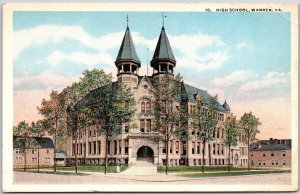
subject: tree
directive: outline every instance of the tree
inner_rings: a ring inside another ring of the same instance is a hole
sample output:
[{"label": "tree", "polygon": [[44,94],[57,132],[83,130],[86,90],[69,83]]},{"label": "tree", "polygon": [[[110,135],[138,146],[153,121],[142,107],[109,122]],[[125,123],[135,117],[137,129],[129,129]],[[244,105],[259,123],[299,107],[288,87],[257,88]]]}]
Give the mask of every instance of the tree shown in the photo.
[{"label": "tree", "polygon": [[[195,107],[192,111],[190,116],[192,120],[191,123],[191,127],[194,129],[199,131],[201,133],[197,137],[201,140],[203,144],[202,149],[202,174],[204,171],[204,163],[205,149],[206,143],[211,143],[209,142],[213,139],[213,135],[215,131],[216,126],[218,122],[217,117],[217,104],[218,106],[217,96],[213,97],[209,97],[209,99],[205,99],[201,93],[199,92],[197,95],[196,99],[196,103]],[[208,152],[209,156],[209,164],[211,164],[211,154],[210,145],[209,148]]]},{"label": "tree", "polygon": [[36,143],[35,141],[36,140],[31,137],[32,133],[31,129],[28,123],[24,121],[21,121],[17,126],[13,127],[13,134],[15,137],[14,141],[14,145],[19,149],[22,154],[23,152],[24,158],[24,171],[26,171],[27,165],[27,152],[32,146],[32,145]]},{"label": "tree", "polygon": [[126,87],[126,85],[116,82],[109,81],[111,82],[104,86],[90,92],[80,101],[75,105],[75,111],[79,114],[83,109],[87,108],[90,113],[86,115],[90,118],[84,121],[89,123],[86,125],[94,125],[98,126],[97,129],[100,134],[105,135],[106,146],[105,151],[105,173],[107,173],[108,159],[108,144],[113,137],[121,133],[123,123],[131,121],[131,120],[135,113],[135,102],[130,88]]},{"label": "tree", "polygon": [[[259,133],[258,126],[262,124],[259,122],[259,118],[256,118],[251,112],[249,113],[244,113],[244,114],[241,118],[239,123],[242,129],[246,136],[246,138],[248,149],[248,160],[249,160],[249,156],[250,141],[254,140],[257,133]],[[250,172],[250,165],[249,161],[248,162],[248,169]]]},{"label": "tree", "polygon": [[[75,104],[79,103],[80,101],[84,101],[85,96],[91,91],[109,84],[112,78],[111,74],[107,74],[102,70],[96,69],[91,70],[85,70],[82,77],[80,77],[80,81],[74,83],[63,90],[60,95],[65,99],[65,110],[69,109],[65,113],[63,117],[65,122],[61,123],[65,125],[65,129],[68,125],[70,130],[66,130],[69,135],[70,133],[75,140],[75,145],[77,145],[78,136],[82,129],[92,125],[93,118],[89,114],[91,110],[86,106],[77,106],[79,110],[75,110]],[[75,168],[77,174],[77,168],[78,164],[77,159],[77,150],[75,150]],[[91,103],[94,99],[89,99]]]},{"label": "tree", "polygon": [[235,115],[234,117],[233,114],[231,114],[226,118],[225,125],[226,128],[224,140],[226,146],[228,146],[228,172],[230,172],[230,156],[231,146],[236,146],[237,144],[237,139],[238,135],[237,126],[238,123]]},{"label": "tree", "polygon": [[159,78],[154,85],[155,85],[155,89],[151,91],[154,101],[152,108],[152,110],[154,117],[154,131],[157,131],[162,137],[165,145],[166,155],[166,174],[168,174],[169,156],[169,143],[172,138],[181,134],[180,127],[181,121],[182,121],[181,100],[179,97],[181,92],[181,78],[180,74],[176,75],[174,78],[167,74],[163,75],[165,76]]},{"label": "tree", "polygon": [[54,172],[56,172],[56,146],[57,146],[56,142],[59,132],[59,137],[64,131],[60,128],[59,128],[65,111],[64,106],[64,98],[58,94],[58,91],[51,90],[53,91],[50,94],[50,99],[48,100],[43,99],[40,107],[37,107],[39,113],[43,115],[44,117],[45,122],[49,125],[49,134],[53,135],[54,143]]}]

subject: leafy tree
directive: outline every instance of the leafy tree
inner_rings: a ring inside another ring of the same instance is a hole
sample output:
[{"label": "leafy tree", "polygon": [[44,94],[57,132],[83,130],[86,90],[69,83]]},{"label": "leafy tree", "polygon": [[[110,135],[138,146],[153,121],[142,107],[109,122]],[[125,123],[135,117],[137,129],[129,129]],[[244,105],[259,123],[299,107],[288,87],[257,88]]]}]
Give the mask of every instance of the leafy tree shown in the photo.
[{"label": "leafy tree", "polygon": [[[65,122],[63,122],[66,129],[69,124],[70,129],[66,130],[69,135],[70,133],[75,140],[75,144],[77,144],[78,134],[84,129],[92,124],[93,119],[91,116],[89,107],[81,106],[79,110],[75,110],[74,104],[78,104],[81,100],[84,101],[85,96],[91,91],[109,84],[112,78],[111,74],[107,74],[102,70],[96,69],[91,70],[87,70],[83,72],[83,76],[80,78],[79,82],[75,82],[63,90],[60,95],[64,96],[65,102],[65,110],[70,110],[65,112],[63,117]],[[77,149],[74,154],[75,154],[75,161],[76,166],[75,168],[77,173],[77,168],[78,164],[77,159]],[[88,100],[93,101],[93,98]],[[68,120],[68,114],[70,114]]]},{"label": "leafy tree", "polygon": [[237,144],[237,139],[238,135],[237,126],[238,123],[235,115],[234,117],[233,114],[230,114],[226,119],[225,125],[226,129],[224,139],[225,145],[228,146],[228,172],[230,172],[230,152],[231,146],[236,146]]},{"label": "leafy tree", "polygon": [[[198,137],[202,142],[203,143],[202,150],[202,174],[204,171],[204,163],[205,149],[206,143],[211,143],[209,142],[213,139],[213,135],[215,131],[216,126],[218,122],[216,115],[217,115],[217,104],[218,106],[217,96],[209,98],[206,101],[202,94],[198,93],[197,97],[196,98],[196,103],[195,107],[190,116],[192,120],[191,123],[191,127],[194,129],[199,131],[200,133]],[[211,164],[211,154],[210,145],[209,148],[208,152],[209,156],[209,164]]]},{"label": "leafy tree", "polygon": [[181,129],[183,130],[184,128],[179,128],[182,123],[182,115],[183,111],[181,111],[181,99],[179,98],[181,91],[181,78],[180,74],[176,75],[175,78],[172,77],[166,74],[158,79],[155,84],[155,89],[151,92],[153,96],[154,102],[152,107],[152,111],[154,116],[154,131],[157,131],[162,137],[165,145],[166,155],[166,174],[168,174],[169,156],[169,143],[172,138],[176,136],[180,136],[182,133]]},{"label": "leafy tree", "polygon": [[92,123],[98,126],[98,130],[101,134],[105,135],[106,146],[105,153],[105,173],[107,173],[108,159],[108,144],[112,139],[115,136],[121,133],[123,123],[127,122],[131,122],[132,118],[136,112],[135,105],[135,101],[132,94],[131,89],[126,86],[126,85],[115,82],[112,82],[107,85],[91,92],[87,97],[86,101],[87,100],[93,103],[89,105],[90,109],[94,114],[93,121]]},{"label": "leafy tree", "polygon": [[63,120],[62,119],[65,111],[64,108],[64,98],[63,98],[59,95],[57,91],[52,91],[50,94],[50,99],[48,100],[43,99],[40,107],[37,107],[39,113],[43,115],[44,117],[44,122],[48,124],[49,129],[48,127],[49,134],[53,135],[54,143],[54,172],[56,172],[56,143],[57,137],[62,135],[65,131],[60,128],[60,124]]},{"label": "leafy tree", "polygon": [[13,127],[13,135],[15,136],[14,145],[16,145],[16,146],[24,156],[24,171],[26,171],[27,165],[27,151],[33,146],[31,145],[38,143],[31,137],[32,133],[31,128],[27,122],[23,121],[21,121],[17,126]]},{"label": "leafy tree", "polygon": [[[254,140],[257,133],[259,133],[258,126],[262,124],[259,122],[259,118],[256,118],[251,112],[249,113],[244,113],[244,114],[241,118],[239,123],[241,127],[242,128],[245,135],[246,135],[246,139],[248,147],[248,158],[249,160],[249,155],[250,141]],[[248,160],[248,169],[250,172],[250,167],[249,162]]]}]

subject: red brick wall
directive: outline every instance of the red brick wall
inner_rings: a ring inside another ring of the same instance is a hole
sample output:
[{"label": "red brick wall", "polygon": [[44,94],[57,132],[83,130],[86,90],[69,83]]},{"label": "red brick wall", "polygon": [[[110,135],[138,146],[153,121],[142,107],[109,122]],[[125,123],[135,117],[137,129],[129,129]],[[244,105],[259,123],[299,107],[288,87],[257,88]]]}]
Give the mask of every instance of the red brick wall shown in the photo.
[{"label": "red brick wall", "polygon": [[[285,150],[265,151],[261,151],[255,150],[257,151],[250,151],[250,156],[249,162],[250,160],[250,165],[257,167],[291,167],[291,150]],[[284,154],[283,154],[285,151],[285,157]],[[285,164],[284,166],[284,162],[285,160]],[[273,152],[273,157],[272,155]]]}]

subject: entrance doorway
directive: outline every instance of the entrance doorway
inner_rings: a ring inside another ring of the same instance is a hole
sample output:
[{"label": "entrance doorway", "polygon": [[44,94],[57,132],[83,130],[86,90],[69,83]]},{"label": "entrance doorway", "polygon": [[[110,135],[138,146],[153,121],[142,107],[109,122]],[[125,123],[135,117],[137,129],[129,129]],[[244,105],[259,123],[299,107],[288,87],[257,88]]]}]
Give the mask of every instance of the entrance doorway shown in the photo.
[{"label": "entrance doorway", "polygon": [[143,161],[154,162],[154,156],[153,158],[154,153],[152,149],[150,147],[146,146],[143,146],[139,148],[137,152],[137,160]]}]

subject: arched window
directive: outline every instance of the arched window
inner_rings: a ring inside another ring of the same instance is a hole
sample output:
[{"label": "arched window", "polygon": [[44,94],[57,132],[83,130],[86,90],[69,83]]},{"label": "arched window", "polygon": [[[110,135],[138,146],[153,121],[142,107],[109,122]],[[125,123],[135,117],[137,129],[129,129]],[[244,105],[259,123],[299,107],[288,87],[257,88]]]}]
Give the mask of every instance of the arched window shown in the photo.
[{"label": "arched window", "polygon": [[150,113],[150,109],[151,107],[150,102],[147,102],[146,105],[146,113]]},{"label": "arched window", "polygon": [[141,105],[141,112],[144,113],[145,113],[145,102],[142,102]]}]

